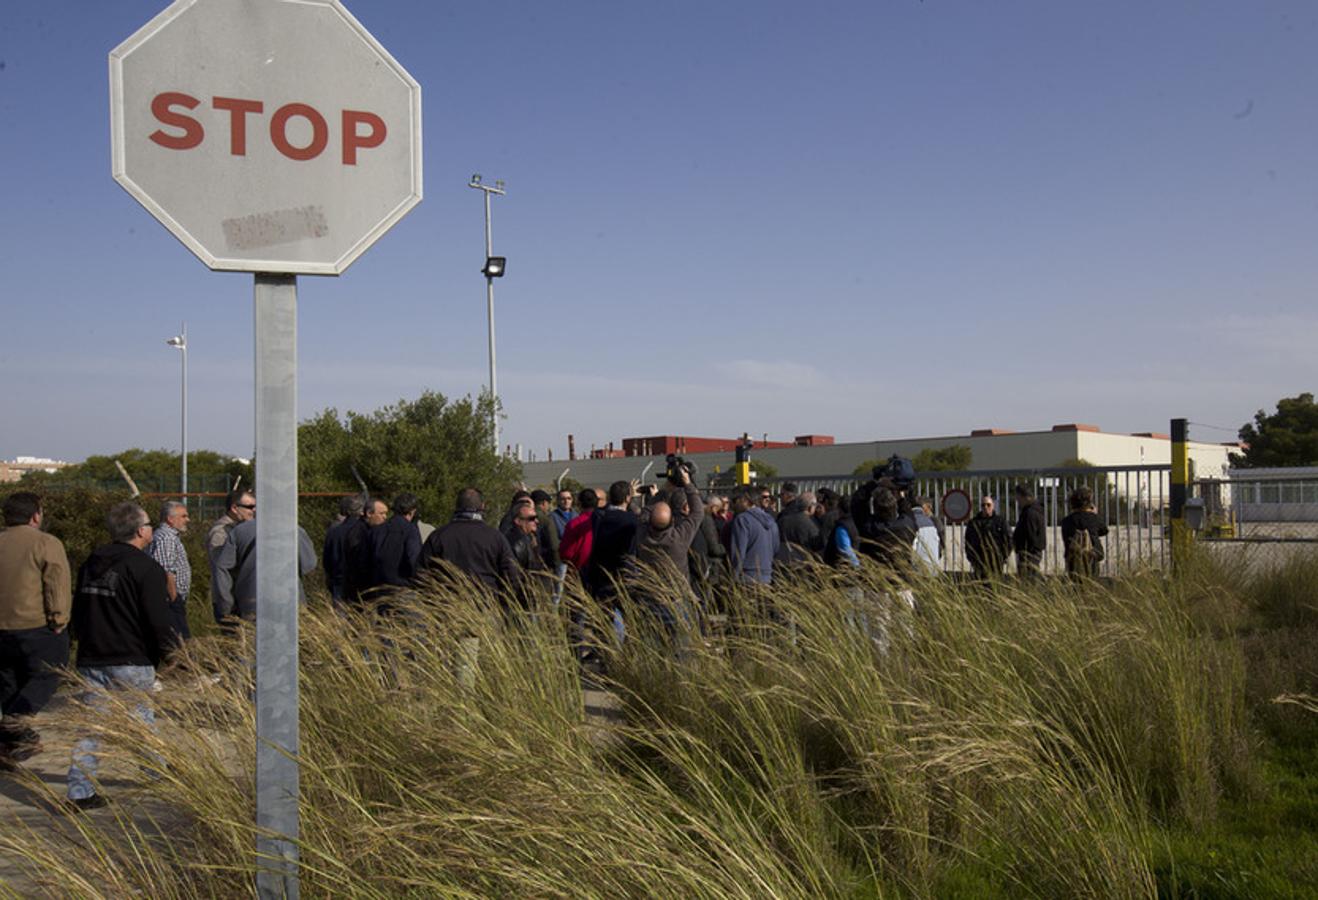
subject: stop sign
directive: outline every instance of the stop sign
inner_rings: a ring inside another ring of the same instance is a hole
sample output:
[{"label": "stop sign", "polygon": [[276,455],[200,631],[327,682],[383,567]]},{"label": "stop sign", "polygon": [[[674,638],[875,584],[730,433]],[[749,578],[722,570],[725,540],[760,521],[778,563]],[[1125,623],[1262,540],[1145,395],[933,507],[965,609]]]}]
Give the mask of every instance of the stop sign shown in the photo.
[{"label": "stop sign", "polygon": [[211,269],[298,274],[338,274],[422,199],[420,86],[337,0],[177,0],[110,53],[113,174],[114,178]]}]

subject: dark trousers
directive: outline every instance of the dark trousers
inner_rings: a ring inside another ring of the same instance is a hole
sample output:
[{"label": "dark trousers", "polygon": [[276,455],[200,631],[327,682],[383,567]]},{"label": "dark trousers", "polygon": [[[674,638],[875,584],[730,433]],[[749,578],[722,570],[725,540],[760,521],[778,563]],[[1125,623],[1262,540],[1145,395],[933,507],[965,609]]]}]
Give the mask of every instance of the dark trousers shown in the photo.
[{"label": "dark trousers", "polygon": [[70,644],[68,629],[57,634],[45,626],[33,629],[0,631],[0,711],[5,717],[31,715],[44,708],[60,684],[59,670],[68,667]]},{"label": "dark trousers", "polygon": [[188,623],[186,601],[185,597],[168,603],[172,631],[177,635],[177,643],[180,644],[191,637]]}]

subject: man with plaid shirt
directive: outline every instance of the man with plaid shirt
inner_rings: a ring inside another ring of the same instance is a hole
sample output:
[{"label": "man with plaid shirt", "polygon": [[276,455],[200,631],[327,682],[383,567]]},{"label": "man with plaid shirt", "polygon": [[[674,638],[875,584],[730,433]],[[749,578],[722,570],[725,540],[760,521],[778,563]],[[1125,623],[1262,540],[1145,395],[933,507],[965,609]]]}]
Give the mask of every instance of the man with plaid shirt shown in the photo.
[{"label": "man with plaid shirt", "polygon": [[167,588],[171,625],[179,643],[190,637],[186,603],[191,583],[191,566],[180,536],[187,531],[190,518],[187,507],[179,501],[166,501],[162,508],[162,524],[156,529],[147,550],[148,554],[165,569],[167,577]]}]

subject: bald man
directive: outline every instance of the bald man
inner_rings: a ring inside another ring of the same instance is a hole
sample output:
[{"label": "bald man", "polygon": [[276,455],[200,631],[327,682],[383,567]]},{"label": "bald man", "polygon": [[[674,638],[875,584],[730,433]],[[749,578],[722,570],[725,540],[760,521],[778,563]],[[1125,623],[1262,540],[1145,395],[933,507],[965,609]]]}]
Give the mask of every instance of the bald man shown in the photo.
[{"label": "bald man", "polygon": [[671,486],[667,500],[660,500],[650,505],[643,514],[634,547],[635,563],[641,567],[667,571],[689,584],[688,552],[704,516],[704,507],[699,493],[691,483],[689,473],[679,466],[678,473],[679,482]]}]

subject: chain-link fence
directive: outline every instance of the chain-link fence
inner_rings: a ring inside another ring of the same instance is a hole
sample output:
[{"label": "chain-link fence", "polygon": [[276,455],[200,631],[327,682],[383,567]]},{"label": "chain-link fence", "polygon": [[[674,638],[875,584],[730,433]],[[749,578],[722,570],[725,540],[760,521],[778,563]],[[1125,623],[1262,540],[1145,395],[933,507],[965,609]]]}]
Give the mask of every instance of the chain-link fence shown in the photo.
[{"label": "chain-link fence", "polygon": [[1196,482],[1192,494],[1197,502],[1194,521],[1201,544],[1214,558],[1234,569],[1253,571],[1283,566],[1300,556],[1318,553],[1318,468],[1235,470],[1226,479],[1204,479]]},{"label": "chain-link fence", "polygon": [[[189,490],[186,500],[194,521],[210,522],[225,512],[224,498],[236,484],[226,474],[189,475]],[[183,496],[179,490],[179,479],[177,475],[163,476],[135,476],[133,483],[138,491],[137,498],[154,520],[159,515],[161,504],[169,500],[180,500]],[[86,491],[127,497],[132,494],[128,483],[124,479],[88,480],[62,480],[38,485],[35,489],[44,494]],[[5,486],[11,490],[27,489],[23,482]]]},{"label": "chain-link fence", "polygon": [[[253,486],[248,483],[239,484],[227,475],[189,475],[189,490],[185,497],[179,491],[178,479],[174,476],[150,477],[134,477],[134,483],[138,490],[137,500],[156,522],[159,518],[163,505],[166,501],[185,499],[190,511],[194,529],[206,527],[226,512],[225,499],[230,490],[240,486],[250,490]],[[299,522],[313,536],[321,535],[334,518],[340,498],[356,491],[299,492]],[[66,494],[90,491],[126,499],[130,496],[130,488],[125,480],[109,480],[65,481],[40,486],[39,491],[46,494]]]}]

